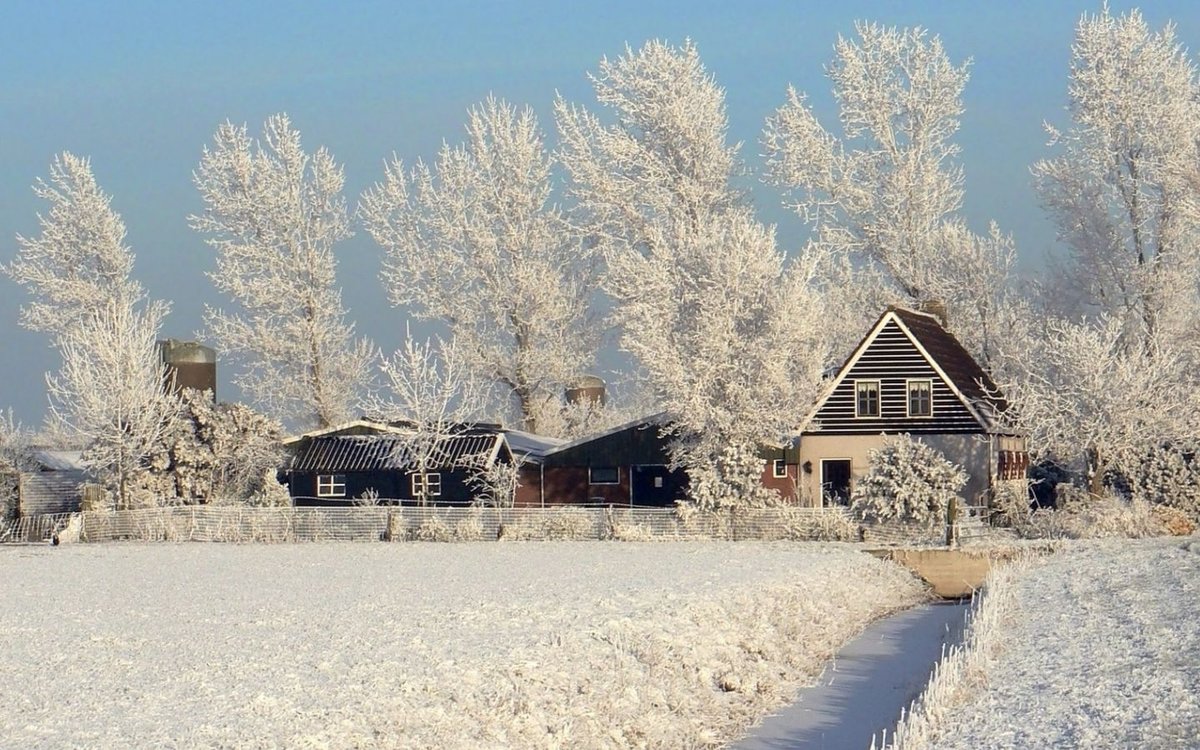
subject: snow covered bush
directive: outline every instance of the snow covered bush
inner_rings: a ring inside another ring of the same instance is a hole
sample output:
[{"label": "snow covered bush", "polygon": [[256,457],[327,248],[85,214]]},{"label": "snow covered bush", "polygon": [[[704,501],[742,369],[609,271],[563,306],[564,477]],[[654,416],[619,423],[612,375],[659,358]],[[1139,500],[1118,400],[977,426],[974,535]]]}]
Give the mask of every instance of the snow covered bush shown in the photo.
[{"label": "snow covered bush", "polygon": [[481,512],[478,508],[473,508],[469,513],[457,521],[453,528],[454,540],[463,542],[481,541],[485,538]]},{"label": "snow covered bush", "polygon": [[1200,520],[1200,463],[1192,451],[1185,452],[1172,446],[1164,446],[1150,452],[1130,478],[1130,483],[1133,496],[1153,504],[1170,507],[1181,511],[1194,521]]},{"label": "snow covered bush", "polygon": [[595,513],[586,509],[562,507],[535,514],[523,514],[504,526],[504,539],[518,541],[549,541],[594,540],[599,538]]},{"label": "snow covered bush", "polygon": [[1093,495],[1086,489],[1072,485],[1063,484],[1058,486],[1057,510],[1036,511],[1031,518],[1032,528],[1039,536],[1072,538],[1076,539],[1114,537],[1137,538],[1164,535],[1166,527],[1150,503],[1137,497],[1127,500],[1111,492],[1098,496]]},{"label": "snow covered bush", "polygon": [[882,448],[869,452],[870,470],[856,484],[851,497],[851,511],[870,522],[902,522],[932,527],[945,522],[950,503],[957,498],[967,479],[965,472],[935,449],[905,434],[887,440]]},{"label": "snow covered bush", "polygon": [[414,533],[415,540],[429,542],[449,542],[453,540],[454,536],[451,529],[444,519],[436,515],[430,515],[421,521]]}]

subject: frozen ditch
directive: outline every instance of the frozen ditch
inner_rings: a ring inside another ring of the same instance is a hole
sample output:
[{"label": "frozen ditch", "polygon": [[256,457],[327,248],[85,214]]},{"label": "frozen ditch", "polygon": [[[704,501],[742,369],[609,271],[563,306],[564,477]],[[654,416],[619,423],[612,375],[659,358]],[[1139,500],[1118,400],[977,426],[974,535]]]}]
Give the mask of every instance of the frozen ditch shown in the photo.
[{"label": "frozen ditch", "polygon": [[922,691],[943,651],[961,639],[968,603],[949,601],[923,604],[875,623],[843,647],[814,684],[801,690],[795,702],[768,717],[745,738],[731,746],[731,750],[777,750],[811,748],[869,748],[873,737],[892,730],[901,714]]}]

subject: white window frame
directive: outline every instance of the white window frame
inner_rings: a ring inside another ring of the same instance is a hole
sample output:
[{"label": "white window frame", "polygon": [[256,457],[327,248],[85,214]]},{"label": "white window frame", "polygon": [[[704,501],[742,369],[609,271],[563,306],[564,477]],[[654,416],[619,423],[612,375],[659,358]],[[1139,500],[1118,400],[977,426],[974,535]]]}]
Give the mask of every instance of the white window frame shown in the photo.
[{"label": "white window frame", "polygon": [[346,497],[347,493],[346,484],[346,476],[343,474],[318,474],[316,481],[316,491],[317,497]]},{"label": "white window frame", "polygon": [[438,472],[430,472],[422,474],[418,472],[412,474],[410,478],[411,486],[411,493],[414,498],[423,497],[440,497],[442,493],[442,487],[441,474]]},{"label": "white window frame", "polygon": [[594,467],[598,469],[611,469],[615,471],[615,479],[611,481],[595,481],[593,478],[593,467],[588,467],[588,485],[620,485],[620,466],[603,466],[601,467]]},{"label": "white window frame", "polygon": [[[863,419],[879,419],[882,415],[882,395],[881,380],[877,379],[856,379],[854,382],[854,395],[855,417]],[[864,414],[860,412],[859,387],[868,384],[874,384],[876,399],[876,412],[873,414]]]},{"label": "white window frame", "polygon": [[786,459],[774,459],[772,462],[772,478],[787,478],[788,475],[787,470]]},{"label": "white window frame", "polygon": [[[912,379],[907,379],[905,391],[906,413],[909,418],[931,418],[933,415],[933,382],[932,378],[916,378]],[[929,406],[928,413],[922,414],[914,414],[912,411],[912,385],[922,383],[928,385],[928,402]]]}]

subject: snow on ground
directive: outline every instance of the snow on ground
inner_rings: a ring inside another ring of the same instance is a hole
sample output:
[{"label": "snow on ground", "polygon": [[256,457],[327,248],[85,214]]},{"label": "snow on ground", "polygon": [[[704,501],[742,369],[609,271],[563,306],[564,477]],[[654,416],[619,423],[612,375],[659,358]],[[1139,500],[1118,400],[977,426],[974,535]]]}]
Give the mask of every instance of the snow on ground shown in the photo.
[{"label": "snow on ground", "polygon": [[983,647],[970,659],[965,675],[957,677],[957,690],[938,695],[932,722],[915,733],[935,737],[928,745],[922,740],[898,743],[903,747],[976,748],[1080,747],[1095,748],[1180,748],[1200,745],[1200,542],[1174,539],[1082,541],[1065,545],[1063,551],[1003,578],[999,609],[986,613],[987,631],[979,640]]},{"label": "snow on ground", "polygon": [[802,682],[813,679],[827,657],[871,620],[924,598],[923,589],[906,571],[844,546],[740,543],[484,543],[478,544],[124,545],[0,548],[0,745],[7,747],[511,747],[516,748],[705,747],[730,739],[761,715],[787,701]]}]

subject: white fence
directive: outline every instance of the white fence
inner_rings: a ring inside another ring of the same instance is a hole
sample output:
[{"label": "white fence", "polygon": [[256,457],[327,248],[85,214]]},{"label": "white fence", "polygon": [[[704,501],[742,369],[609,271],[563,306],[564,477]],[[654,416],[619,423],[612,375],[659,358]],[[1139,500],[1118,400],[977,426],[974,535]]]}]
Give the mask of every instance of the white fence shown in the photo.
[{"label": "white fence", "polygon": [[22,518],[0,526],[0,542],[46,542],[60,536],[63,541],[106,542],[119,540],[237,542],[566,540],[673,540],[677,539],[857,541],[862,537],[859,526],[842,507],[821,509],[788,507],[708,513],[667,508],[576,508],[527,509],[382,507],[328,508],[259,508],[198,505],[127,511],[60,514]]}]

